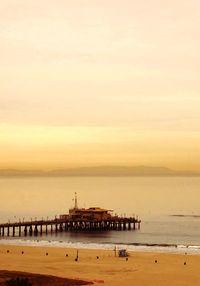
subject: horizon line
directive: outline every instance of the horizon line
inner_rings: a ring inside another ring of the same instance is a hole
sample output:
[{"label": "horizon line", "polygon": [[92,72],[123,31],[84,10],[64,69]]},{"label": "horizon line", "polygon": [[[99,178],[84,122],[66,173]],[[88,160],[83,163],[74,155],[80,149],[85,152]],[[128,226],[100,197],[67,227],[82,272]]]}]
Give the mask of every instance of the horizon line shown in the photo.
[{"label": "horizon line", "polygon": [[86,177],[93,176],[106,176],[115,177],[120,176],[124,177],[149,176],[191,176],[200,176],[200,172],[191,170],[175,170],[167,167],[157,166],[150,166],[142,165],[134,166],[119,165],[115,166],[111,165],[101,165],[97,166],[72,167],[63,168],[47,169],[26,169],[10,168],[6,168],[0,169],[0,177],[23,176],[52,176],[57,177],[62,176],[88,176]]}]

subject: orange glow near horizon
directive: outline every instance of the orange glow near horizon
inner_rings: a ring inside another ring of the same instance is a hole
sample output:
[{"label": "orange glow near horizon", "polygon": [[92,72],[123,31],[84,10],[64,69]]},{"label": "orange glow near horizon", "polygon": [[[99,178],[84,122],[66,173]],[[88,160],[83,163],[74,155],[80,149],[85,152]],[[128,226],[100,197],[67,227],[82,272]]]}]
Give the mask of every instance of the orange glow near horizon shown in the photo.
[{"label": "orange glow near horizon", "polygon": [[186,132],[136,132],[130,127],[123,127],[119,128],[113,127],[58,127],[18,126],[12,127],[6,126],[0,128],[1,134],[0,153],[1,161],[0,168],[35,169],[50,169],[79,167],[90,166],[135,166],[139,165],[168,167],[177,170],[199,170],[199,163],[200,151],[197,152],[200,141],[200,137],[198,133],[191,133],[189,138]]}]

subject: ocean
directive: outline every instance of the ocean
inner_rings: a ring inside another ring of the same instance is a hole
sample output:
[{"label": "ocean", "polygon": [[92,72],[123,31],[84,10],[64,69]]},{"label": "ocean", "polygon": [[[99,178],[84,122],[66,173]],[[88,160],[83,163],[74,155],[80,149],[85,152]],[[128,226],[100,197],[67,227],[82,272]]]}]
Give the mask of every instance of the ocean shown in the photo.
[{"label": "ocean", "polygon": [[0,244],[6,244],[29,245],[83,248],[93,248],[112,249],[116,246],[119,248],[126,248],[131,251],[147,251],[174,252],[200,254],[200,211],[199,207],[200,195],[200,178],[196,177],[113,177],[44,177],[26,177],[22,178],[1,178],[0,183],[1,197],[0,222],[24,220],[53,218],[62,214],[68,213],[68,209],[74,205],[74,193],[76,192],[78,196],[78,205],[81,207],[88,207],[97,206],[113,210],[113,214],[118,214],[124,216],[138,215],[142,222],[140,230],[130,231],[78,232],[72,232],[52,233],[35,236],[19,237],[0,237]]}]

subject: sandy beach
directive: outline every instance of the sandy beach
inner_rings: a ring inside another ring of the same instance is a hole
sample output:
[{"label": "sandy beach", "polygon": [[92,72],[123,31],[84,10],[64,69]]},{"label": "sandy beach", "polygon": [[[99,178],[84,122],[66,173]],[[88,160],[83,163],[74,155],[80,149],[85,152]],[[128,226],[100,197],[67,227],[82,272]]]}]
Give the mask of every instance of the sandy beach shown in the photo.
[{"label": "sandy beach", "polygon": [[77,253],[77,249],[72,249],[19,246],[12,246],[0,245],[0,270],[18,271],[32,273],[51,275],[71,279],[80,279],[86,281],[92,282],[96,285],[101,284],[112,286],[127,285],[147,286],[145,285],[171,286],[198,285],[200,278],[199,265],[200,267],[200,256],[196,255],[156,253],[147,253],[131,252],[127,260],[124,258],[115,257],[114,251],[100,250],[91,250],[79,249],[78,254],[79,260],[75,261]]}]

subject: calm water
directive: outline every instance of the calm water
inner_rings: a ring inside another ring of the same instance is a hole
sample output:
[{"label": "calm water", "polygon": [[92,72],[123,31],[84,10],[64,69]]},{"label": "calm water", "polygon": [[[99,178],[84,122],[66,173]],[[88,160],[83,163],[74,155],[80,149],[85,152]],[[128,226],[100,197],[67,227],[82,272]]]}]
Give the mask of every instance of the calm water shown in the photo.
[{"label": "calm water", "polygon": [[[141,178],[136,178],[16,178],[6,178],[0,179],[1,199],[0,218],[1,222],[14,221],[22,219],[54,217],[60,214],[67,213],[69,208],[73,205],[74,192],[78,192],[79,204],[80,207],[98,206],[110,209],[121,215],[138,215],[142,220],[141,231],[114,231],[98,233],[63,233],[33,237],[10,239],[8,243],[29,243],[59,245],[78,245],[96,247],[112,247],[116,244],[124,244],[134,248],[151,248],[164,249],[163,244],[167,244],[168,248],[199,252],[200,254],[200,218],[191,216],[175,217],[170,215],[176,214],[187,215],[200,215],[199,203],[200,199],[200,178]],[[1,239],[1,243],[5,243],[5,239]]]}]

